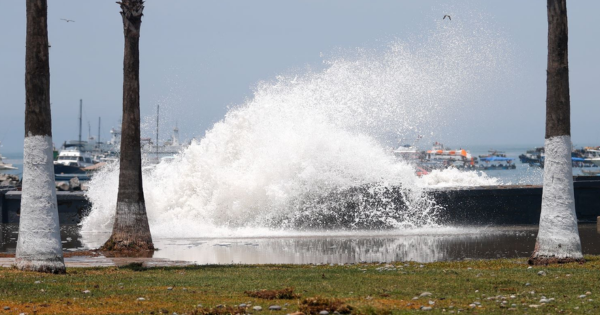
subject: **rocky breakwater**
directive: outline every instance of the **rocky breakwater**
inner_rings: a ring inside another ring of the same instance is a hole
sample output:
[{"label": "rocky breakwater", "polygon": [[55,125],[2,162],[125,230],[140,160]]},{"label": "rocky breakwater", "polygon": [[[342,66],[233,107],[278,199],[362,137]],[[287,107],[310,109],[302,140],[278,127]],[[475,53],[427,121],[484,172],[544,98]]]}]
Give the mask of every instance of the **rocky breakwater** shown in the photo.
[{"label": "rocky breakwater", "polygon": [[5,174],[0,174],[0,188],[7,188],[16,187],[20,185],[20,180],[18,176],[17,175]]}]

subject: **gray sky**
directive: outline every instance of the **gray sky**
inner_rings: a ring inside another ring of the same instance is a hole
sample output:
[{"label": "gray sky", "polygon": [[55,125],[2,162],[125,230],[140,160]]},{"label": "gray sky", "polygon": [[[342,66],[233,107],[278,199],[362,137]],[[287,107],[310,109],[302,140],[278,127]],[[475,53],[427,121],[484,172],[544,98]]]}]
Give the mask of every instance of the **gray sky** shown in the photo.
[{"label": "gray sky", "polygon": [[[454,21],[480,15],[486,16],[492,28],[506,38],[510,45],[515,72],[507,86],[481,98],[488,100],[485,104],[471,104],[486,109],[457,119],[454,133],[462,135],[448,140],[456,144],[543,144],[545,103],[546,37],[547,26],[545,1],[418,1],[245,1],[147,0],[142,26],[141,49],[141,106],[143,121],[152,122],[156,104],[161,104],[164,113],[161,129],[171,129],[177,120],[183,139],[201,135],[226,113],[228,107],[236,105],[251,97],[257,82],[273,80],[280,73],[303,72],[306,67],[318,70],[323,67],[323,56],[335,55],[336,51],[359,47],[377,49],[394,39],[418,38],[446,13],[451,13]],[[102,138],[107,140],[110,127],[117,126],[121,111],[123,37],[118,5],[113,1],[49,0],[49,37],[51,45],[51,94],[54,141],[58,147],[63,141],[77,138],[78,101],[84,99],[84,136],[87,136],[87,120],[91,123],[92,134],[97,134],[97,117],[102,116],[103,127]],[[597,22],[600,0],[569,0],[568,4],[570,72],[573,140],[576,145],[600,145],[598,83],[600,79],[600,67],[597,59],[600,54],[600,29]],[[3,144],[2,153],[22,151],[24,118],[25,1],[0,1],[0,140]],[[152,128],[146,127],[144,136],[152,136]],[[61,18],[73,19],[74,23],[65,23]]]}]

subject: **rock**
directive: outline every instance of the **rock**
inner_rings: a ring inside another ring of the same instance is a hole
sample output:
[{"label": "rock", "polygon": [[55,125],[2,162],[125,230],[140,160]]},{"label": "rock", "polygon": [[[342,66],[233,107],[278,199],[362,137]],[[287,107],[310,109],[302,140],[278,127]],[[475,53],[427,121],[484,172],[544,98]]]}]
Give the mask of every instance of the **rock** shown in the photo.
[{"label": "rock", "polygon": [[146,299],[142,297],[139,297],[138,296],[137,301],[145,301]]},{"label": "rock", "polygon": [[428,292],[424,292],[422,293],[421,293],[419,297],[425,297],[432,296],[432,293]]},{"label": "rock", "polygon": [[78,177],[74,177],[69,180],[70,189],[74,191],[77,190],[81,190],[81,185],[79,180]]},{"label": "rock", "polygon": [[546,272],[542,271],[539,271],[537,274],[540,276],[546,276]]},{"label": "rock", "polygon": [[91,293],[91,291],[89,290],[85,290],[83,291],[82,292],[82,293],[87,294]]},{"label": "rock", "polygon": [[474,304],[469,304],[469,307],[474,308],[477,306]]},{"label": "rock", "polygon": [[241,308],[245,308],[248,306],[246,304],[242,303],[243,304],[239,304],[238,307]]},{"label": "rock", "polygon": [[432,307],[427,307],[429,306],[425,307],[422,307],[421,310],[424,311],[428,311],[432,310]]},{"label": "rock", "polygon": [[255,311],[262,311],[262,307],[260,306],[254,306],[253,309]]},{"label": "rock", "polygon": [[58,191],[69,191],[70,187],[68,182],[60,181],[62,182],[56,182],[56,184],[55,184]]},{"label": "rock", "polygon": [[167,290],[169,290],[169,291],[174,289],[172,288],[174,287],[168,287]]},{"label": "rock", "polygon": [[324,310],[322,311],[321,312],[320,310],[319,315],[327,315],[330,313],[328,311]]},{"label": "rock", "polygon": [[282,309],[282,307],[278,305],[271,305],[270,307],[269,305],[269,310],[272,310],[277,311]]},{"label": "rock", "polygon": [[530,283],[526,283],[525,286],[530,286]]}]

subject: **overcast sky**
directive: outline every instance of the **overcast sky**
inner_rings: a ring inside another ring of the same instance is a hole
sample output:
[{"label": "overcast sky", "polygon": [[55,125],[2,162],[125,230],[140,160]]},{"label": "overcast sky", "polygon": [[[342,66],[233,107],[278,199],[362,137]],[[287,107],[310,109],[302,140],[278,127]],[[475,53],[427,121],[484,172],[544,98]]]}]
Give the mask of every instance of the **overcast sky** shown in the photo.
[{"label": "overcast sky", "polygon": [[[228,108],[242,103],[251,96],[258,82],[273,80],[278,74],[324,68],[323,60],[341,50],[357,48],[378,49],[388,41],[419,38],[448,12],[454,20],[468,19],[478,14],[489,19],[489,27],[503,36],[512,48],[498,54],[510,53],[516,70],[505,87],[487,96],[489,103],[473,105],[486,109],[474,117],[467,115],[457,121],[456,129],[463,137],[450,139],[455,145],[470,144],[543,144],[544,132],[547,21],[545,1],[358,1],[350,0],[328,1],[247,1],[147,0],[141,33],[141,108],[144,121],[151,122],[158,103],[162,105],[164,117],[160,128],[171,129],[178,122],[183,138],[200,136],[226,113]],[[54,141],[58,147],[63,141],[77,138],[79,98],[84,102],[84,137],[87,137],[88,122],[96,135],[98,117],[102,116],[102,139],[109,138],[109,128],[117,126],[121,111],[123,40],[121,19],[116,1],[49,0],[48,20],[51,63],[51,95]],[[597,21],[600,0],[569,0],[568,4],[569,24],[569,47],[573,141],[577,145],[600,145],[599,119],[600,45],[600,28]],[[24,120],[25,1],[0,1],[0,139],[3,153],[22,151]],[[144,136],[152,136],[152,128],[144,127]],[[67,24],[62,18],[76,20]]]}]

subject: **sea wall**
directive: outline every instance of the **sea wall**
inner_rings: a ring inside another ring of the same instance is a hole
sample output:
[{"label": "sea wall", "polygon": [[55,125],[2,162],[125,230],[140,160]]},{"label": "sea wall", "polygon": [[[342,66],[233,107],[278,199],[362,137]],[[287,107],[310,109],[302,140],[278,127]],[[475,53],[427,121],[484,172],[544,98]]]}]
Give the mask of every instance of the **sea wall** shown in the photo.
[{"label": "sea wall", "polygon": [[[57,191],[57,201],[59,216],[59,220],[60,224],[77,224],[86,213],[90,207],[90,204],[81,191],[77,192],[67,192]],[[1,223],[18,223],[19,221],[21,206],[21,191],[0,190],[0,203]]]},{"label": "sea wall", "polygon": [[[538,224],[541,210],[542,186],[479,186],[481,187],[449,188],[432,189],[428,191],[438,205],[442,206],[446,210],[439,212],[441,223],[453,225],[492,225],[515,224]],[[577,216],[579,221],[595,222],[600,213],[600,176],[580,176],[574,178],[574,186]],[[77,192],[57,192],[58,210],[61,224],[77,224],[90,208],[90,204],[81,191]],[[19,223],[21,197],[21,192],[15,191],[0,190],[0,203],[1,223]],[[397,198],[399,203],[402,198]]]}]

